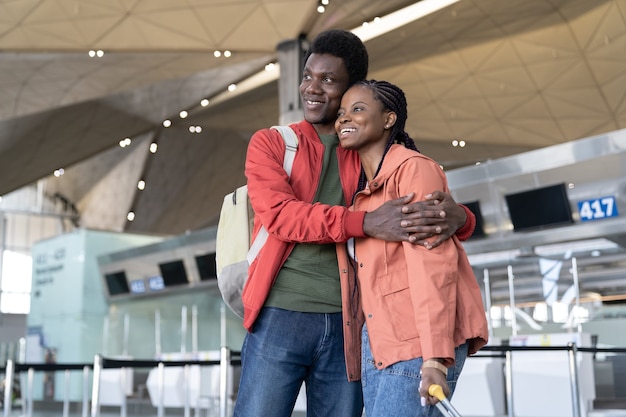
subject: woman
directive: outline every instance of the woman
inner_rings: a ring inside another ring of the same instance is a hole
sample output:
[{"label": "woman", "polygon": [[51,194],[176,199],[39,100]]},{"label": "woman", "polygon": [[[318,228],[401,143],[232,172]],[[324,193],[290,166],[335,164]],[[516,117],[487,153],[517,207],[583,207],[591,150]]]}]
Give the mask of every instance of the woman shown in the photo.
[{"label": "woman", "polygon": [[[427,394],[430,384],[441,384],[447,397],[452,393],[466,357],[487,343],[487,325],[480,290],[466,255],[457,238],[453,237],[440,246],[430,250],[423,246],[361,237],[338,247],[342,292],[346,362],[349,374],[358,368],[359,357],[365,407],[367,417],[434,415],[437,399]],[[387,82],[374,80],[355,83],[343,96],[335,125],[342,147],[355,150],[359,153],[362,169],[358,190],[354,197],[352,209],[370,211],[392,199],[416,190],[415,201],[436,190],[449,191],[445,174],[436,162],[418,152],[413,141],[404,130],[407,117],[406,99],[401,89]]]}]

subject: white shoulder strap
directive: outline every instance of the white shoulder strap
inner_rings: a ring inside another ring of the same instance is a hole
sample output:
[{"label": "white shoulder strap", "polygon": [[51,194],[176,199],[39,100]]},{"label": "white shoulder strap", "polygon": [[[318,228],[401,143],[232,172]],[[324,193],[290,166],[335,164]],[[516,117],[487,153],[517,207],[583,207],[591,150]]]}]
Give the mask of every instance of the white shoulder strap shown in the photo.
[{"label": "white shoulder strap", "polygon": [[284,158],[283,166],[289,177],[290,176],[296,151],[298,147],[298,140],[297,136],[291,127],[287,126],[272,126],[273,130],[274,129],[280,132],[285,142],[286,148]]},{"label": "white shoulder strap", "polygon": [[[293,129],[288,126],[272,126],[272,128],[278,131],[282,136],[286,146],[283,164],[283,167],[288,175],[290,177],[296,152],[298,145],[298,139]],[[263,225],[258,232],[256,237],[252,243],[247,255],[247,260],[250,265],[254,260],[265,243],[269,234]]]}]

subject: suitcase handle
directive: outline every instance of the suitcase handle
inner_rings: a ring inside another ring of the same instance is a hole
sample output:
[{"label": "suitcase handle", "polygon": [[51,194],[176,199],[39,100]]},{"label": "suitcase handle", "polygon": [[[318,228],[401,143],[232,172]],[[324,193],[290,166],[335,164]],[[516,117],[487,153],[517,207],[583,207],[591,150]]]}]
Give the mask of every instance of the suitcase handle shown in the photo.
[{"label": "suitcase handle", "polygon": [[428,387],[428,394],[440,400],[436,404],[437,408],[443,413],[441,414],[448,415],[454,417],[462,417],[459,413],[452,405],[446,397],[441,386],[437,384],[433,384]]}]

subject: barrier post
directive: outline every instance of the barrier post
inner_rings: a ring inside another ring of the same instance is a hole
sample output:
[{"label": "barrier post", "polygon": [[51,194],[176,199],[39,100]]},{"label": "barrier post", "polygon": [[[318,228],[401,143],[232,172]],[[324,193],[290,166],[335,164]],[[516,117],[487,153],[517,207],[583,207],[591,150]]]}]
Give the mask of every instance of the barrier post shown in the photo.
[{"label": "barrier post", "polygon": [[93,376],[92,396],[91,405],[91,417],[99,417],[100,413],[100,400],[99,396],[100,392],[100,382],[102,370],[103,362],[102,356],[98,354],[94,355]]},{"label": "barrier post", "polygon": [[228,401],[228,376],[231,359],[231,353],[229,348],[222,345],[220,355],[220,417],[227,417]]},{"label": "barrier post", "polygon": [[120,417],[127,417],[127,407],[126,394],[127,376],[127,372],[128,368],[124,367],[119,369],[120,387],[120,397],[121,401],[120,406]]},{"label": "barrier post", "polygon": [[70,383],[70,371],[71,370],[67,369],[64,372],[64,388],[63,413],[63,417],[68,417],[69,415],[69,405]]},{"label": "barrier post", "polygon": [[33,417],[33,407],[34,401],[33,403],[34,380],[34,368],[30,367],[32,368],[28,368],[27,375],[27,389],[28,395],[27,406],[27,410],[26,417]]},{"label": "barrier post", "polygon": [[15,373],[15,367],[13,359],[8,359],[6,363],[5,376],[4,406],[3,417],[10,417],[11,413],[12,399],[13,382]]},{"label": "barrier post", "polygon": [[183,373],[184,377],[183,380],[184,388],[183,386],[184,396],[184,417],[190,417],[190,365],[186,364],[183,369]]},{"label": "barrier post", "polygon": [[157,369],[157,380],[158,378],[157,387],[158,396],[157,417],[164,417],[164,366],[163,362],[159,362]]},{"label": "barrier post", "polygon": [[512,369],[512,352],[508,349],[505,354],[505,379],[506,389],[507,409],[507,413],[508,417],[514,417],[514,409],[513,392]]},{"label": "barrier post", "polygon": [[88,412],[89,406],[88,408],[89,394],[89,375],[90,371],[88,366],[83,366],[83,378],[82,413],[82,417],[88,417]]},{"label": "barrier post", "polygon": [[578,381],[578,373],[576,359],[577,361],[577,346],[573,343],[569,343],[568,346],[569,365],[570,371],[570,380],[572,396],[572,403],[573,417],[581,417],[580,410],[580,397]]}]

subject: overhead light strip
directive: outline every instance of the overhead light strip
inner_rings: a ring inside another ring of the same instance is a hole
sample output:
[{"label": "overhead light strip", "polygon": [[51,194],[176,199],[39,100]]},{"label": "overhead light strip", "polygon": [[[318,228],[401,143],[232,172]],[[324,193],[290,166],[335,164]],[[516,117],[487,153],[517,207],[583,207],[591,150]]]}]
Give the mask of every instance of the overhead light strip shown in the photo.
[{"label": "overhead light strip", "polygon": [[352,30],[363,42],[376,38],[426,16],[460,1],[461,0],[423,0],[416,3],[377,19],[375,23],[361,26]]}]

